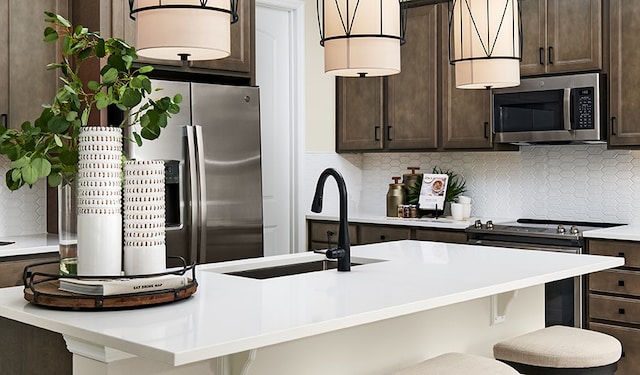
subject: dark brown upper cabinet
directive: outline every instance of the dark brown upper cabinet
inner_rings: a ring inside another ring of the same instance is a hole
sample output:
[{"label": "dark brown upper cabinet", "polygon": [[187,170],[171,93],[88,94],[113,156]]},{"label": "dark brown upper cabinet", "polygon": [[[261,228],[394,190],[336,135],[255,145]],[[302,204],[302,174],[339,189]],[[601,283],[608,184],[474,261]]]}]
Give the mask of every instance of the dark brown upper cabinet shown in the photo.
[{"label": "dark brown upper cabinet", "polygon": [[602,52],[603,48],[602,37],[602,0],[522,0],[523,52],[521,67],[521,76],[531,76],[552,73],[576,72],[602,69]]},{"label": "dark brown upper cabinet", "polygon": [[637,88],[640,81],[640,50],[638,46],[638,42],[640,27],[640,2],[624,0],[610,0],[610,70],[609,75],[610,91],[609,146],[617,147],[640,146],[640,122],[636,119],[640,118],[640,93]]},{"label": "dark brown upper cabinet", "polygon": [[446,3],[409,8],[408,15],[406,43],[401,49],[401,73],[383,78],[338,78],[336,82],[336,148],[337,152],[396,151],[425,151],[467,149],[493,149],[490,125],[490,90],[463,90],[455,88],[454,67],[448,61],[448,16]]}]

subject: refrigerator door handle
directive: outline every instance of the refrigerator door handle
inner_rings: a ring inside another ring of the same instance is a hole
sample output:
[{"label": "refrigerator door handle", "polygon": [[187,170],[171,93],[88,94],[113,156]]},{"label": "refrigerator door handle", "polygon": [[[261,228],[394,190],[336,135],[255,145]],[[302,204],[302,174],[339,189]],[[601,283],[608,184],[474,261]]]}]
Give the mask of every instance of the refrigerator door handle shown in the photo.
[{"label": "refrigerator door handle", "polygon": [[190,245],[189,252],[191,261],[195,263],[198,259],[198,237],[200,225],[199,220],[198,209],[199,207],[193,203],[198,200],[198,175],[196,161],[196,144],[193,126],[184,126],[187,142],[187,157],[189,176],[188,174],[189,184],[189,200],[185,199],[184,205],[189,204],[190,220]]},{"label": "refrigerator door handle", "polygon": [[198,258],[200,263],[206,263],[207,239],[207,193],[204,150],[202,126],[194,125],[197,152],[199,192],[198,203],[199,201],[199,217],[198,226],[200,237]]}]

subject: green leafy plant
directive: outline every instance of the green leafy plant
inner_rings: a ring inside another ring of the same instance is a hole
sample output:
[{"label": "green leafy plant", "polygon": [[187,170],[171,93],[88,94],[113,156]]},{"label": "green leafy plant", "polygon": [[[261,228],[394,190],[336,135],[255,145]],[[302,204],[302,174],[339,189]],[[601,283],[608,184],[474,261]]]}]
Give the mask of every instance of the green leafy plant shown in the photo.
[{"label": "green leafy plant", "polygon": [[[157,138],[171,115],[179,113],[179,104],[182,100],[180,95],[153,100],[146,98],[154,90],[147,74],[153,70],[152,66],[133,67],[133,63],[137,58],[134,47],[117,38],[103,39],[99,34],[81,26],[72,26],[70,22],[61,16],[45,11],[45,22],[50,23],[44,30],[44,42],[61,44],[61,61],[48,64],[47,69],[59,69],[61,84],[51,104],[44,104],[42,113],[35,121],[22,123],[20,130],[3,128],[0,124],[0,154],[6,154],[12,163],[5,177],[7,187],[14,191],[25,185],[31,186],[42,178],[48,178],[50,187],[69,183],[75,179],[78,161],[78,137],[81,126],[88,126],[89,115],[94,108],[101,110],[113,105],[125,113],[122,123],[109,125],[123,127],[138,124],[141,132],[133,132],[134,141],[140,146],[143,139],[152,140]],[[82,63],[92,59],[101,59],[103,66],[100,71],[100,80],[83,82],[79,75]]]},{"label": "green leafy plant", "polygon": [[[448,175],[448,179],[445,202],[452,202],[456,200],[458,196],[466,192],[466,182],[464,178],[451,170],[445,170],[435,166],[432,171],[433,174],[444,174]],[[408,204],[418,204],[423,177],[422,175],[418,177],[416,184],[408,188],[407,199],[406,198]]]}]

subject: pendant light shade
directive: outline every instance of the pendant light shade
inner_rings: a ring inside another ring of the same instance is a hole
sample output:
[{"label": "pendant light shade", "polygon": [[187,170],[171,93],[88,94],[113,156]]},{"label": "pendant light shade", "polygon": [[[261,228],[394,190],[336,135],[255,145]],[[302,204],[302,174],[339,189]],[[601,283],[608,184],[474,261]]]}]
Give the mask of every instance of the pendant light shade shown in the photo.
[{"label": "pendant light shade", "polygon": [[167,60],[207,60],[224,58],[230,55],[230,25],[237,21],[237,0],[129,0],[130,12],[130,17],[136,21],[136,44],[137,54],[142,57]]},{"label": "pendant light shade", "polygon": [[455,65],[456,88],[464,89],[480,89],[519,86],[520,82],[521,38],[520,0],[452,0],[449,4],[449,54],[450,62]]},{"label": "pendant light shade", "polygon": [[325,65],[325,72],[338,76],[370,77],[396,74],[400,72],[400,47],[404,42],[404,37],[406,29],[406,7],[398,0],[317,0],[318,21],[321,39],[320,44],[324,47]]}]

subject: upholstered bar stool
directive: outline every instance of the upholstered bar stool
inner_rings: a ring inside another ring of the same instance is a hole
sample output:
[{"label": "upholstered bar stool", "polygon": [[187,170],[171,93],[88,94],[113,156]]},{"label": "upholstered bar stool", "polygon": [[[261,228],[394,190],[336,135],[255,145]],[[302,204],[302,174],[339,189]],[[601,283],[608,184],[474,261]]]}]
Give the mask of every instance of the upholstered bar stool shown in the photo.
[{"label": "upholstered bar stool", "polygon": [[523,374],[532,375],[613,375],[617,368],[617,363],[621,356],[621,343],[615,338],[606,334],[572,327],[558,326],[552,326],[497,343],[493,349],[495,358],[511,366]]},{"label": "upholstered bar stool", "polygon": [[448,353],[424,361],[417,364],[394,373],[391,375],[519,375],[517,371],[503,363],[490,358],[483,357],[475,355],[458,353]]}]

